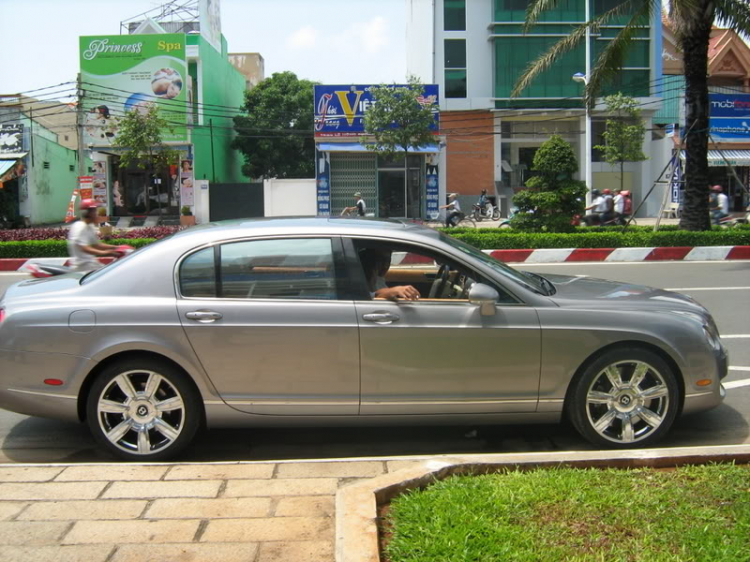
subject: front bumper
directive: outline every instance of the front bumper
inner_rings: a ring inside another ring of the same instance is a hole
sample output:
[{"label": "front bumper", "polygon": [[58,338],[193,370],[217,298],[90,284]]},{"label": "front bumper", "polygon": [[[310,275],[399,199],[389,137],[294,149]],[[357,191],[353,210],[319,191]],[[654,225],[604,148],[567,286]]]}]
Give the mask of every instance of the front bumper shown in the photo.
[{"label": "front bumper", "polygon": [[726,395],[726,390],[720,382],[728,375],[728,363],[729,363],[727,350],[722,346],[720,350],[715,351],[714,355],[715,363],[715,376],[709,377],[717,381],[714,384],[698,391],[694,390],[686,393],[682,413],[687,414],[708,410],[719,406],[723,401]]}]

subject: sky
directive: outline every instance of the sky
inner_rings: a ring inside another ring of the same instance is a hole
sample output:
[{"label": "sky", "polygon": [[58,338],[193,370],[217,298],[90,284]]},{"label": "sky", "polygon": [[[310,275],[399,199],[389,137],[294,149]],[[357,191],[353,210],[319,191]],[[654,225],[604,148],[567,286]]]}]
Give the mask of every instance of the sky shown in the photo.
[{"label": "sky", "polygon": [[[290,70],[300,77],[328,84],[403,82],[406,74],[405,31],[406,2],[402,0],[221,0],[221,24],[230,52],[258,52],[264,57],[266,78],[275,72]],[[0,21],[4,22],[0,40],[0,94],[21,93],[74,80],[79,69],[78,37],[84,35],[114,35],[120,33],[120,21],[132,18],[164,3],[154,0],[0,0]]]}]

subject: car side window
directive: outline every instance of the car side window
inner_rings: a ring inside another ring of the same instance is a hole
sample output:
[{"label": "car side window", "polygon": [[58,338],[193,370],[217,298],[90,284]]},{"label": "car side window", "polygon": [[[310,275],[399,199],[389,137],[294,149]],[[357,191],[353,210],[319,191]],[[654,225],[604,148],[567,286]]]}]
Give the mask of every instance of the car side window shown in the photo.
[{"label": "car side window", "polygon": [[214,247],[208,247],[189,256],[181,263],[179,276],[180,282],[180,291],[183,296],[197,298],[209,298],[216,297],[216,278],[214,258]]},{"label": "car side window", "polygon": [[220,248],[219,284],[221,297],[249,299],[312,299],[333,300],[337,298],[337,293],[332,243],[331,239],[274,239],[224,243]]}]

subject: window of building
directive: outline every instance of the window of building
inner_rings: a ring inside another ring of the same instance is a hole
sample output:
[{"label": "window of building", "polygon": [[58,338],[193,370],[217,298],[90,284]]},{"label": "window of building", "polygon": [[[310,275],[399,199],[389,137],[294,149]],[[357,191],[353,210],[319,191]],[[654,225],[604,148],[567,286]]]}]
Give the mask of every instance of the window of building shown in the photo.
[{"label": "window of building", "polygon": [[466,47],[466,41],[462,39],[461,40],[447,39],[444,43],[445,85],[445,98],[463,98],[467,97]]},{"label": "window of building", "polygon": [[466,41],[462,39],[458,40],[452,39],[444,40],[444,61],[446,69],[466,69]]},{"label": "window of building", "polygon": [[466,0],[444,0],[444,31],[466,31]]}]

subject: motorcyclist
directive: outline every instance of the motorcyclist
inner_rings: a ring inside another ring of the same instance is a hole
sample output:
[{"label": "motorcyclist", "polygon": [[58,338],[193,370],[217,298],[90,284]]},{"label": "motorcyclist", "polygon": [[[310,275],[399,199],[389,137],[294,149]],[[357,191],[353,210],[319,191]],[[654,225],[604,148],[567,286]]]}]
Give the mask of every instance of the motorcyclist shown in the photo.
[{"label": "motorcyclist", "polygon": [[608,202],[606,197],[597,189],[591,189],[592,200],[592,204],[584,209],[587,211],[592,211],[591,213],[587,213],[583,218],[583,220],[587,226],[592,226],[592,224],[602,224],[604,217],[608,210]]},{"label": "motorcyclist", "polygon": [[715,185],[711,187],[711,195],[709,200],[713,224],[719,224],[721,220],[729,215],[729,201],[727,195],[723,193],[723,189],[721,185]]},{"label": "motorcyclist", "polygon": [[81,216],[80,220],[75,222],[70,228],[67,241],[69,254],[71,258],[70,263],[71,269],[77,271],[89,271],[101,267],[101,263],[96,259],[100,257],[121,255],[117,247],[100,241],[95,227],[99,220],[97,212],[98,204],[94,199],[82,199],[79,205]]}]

